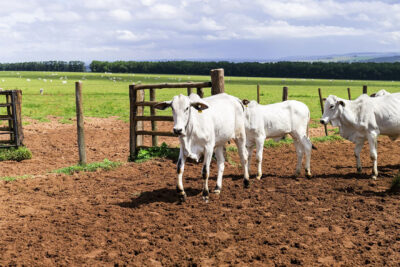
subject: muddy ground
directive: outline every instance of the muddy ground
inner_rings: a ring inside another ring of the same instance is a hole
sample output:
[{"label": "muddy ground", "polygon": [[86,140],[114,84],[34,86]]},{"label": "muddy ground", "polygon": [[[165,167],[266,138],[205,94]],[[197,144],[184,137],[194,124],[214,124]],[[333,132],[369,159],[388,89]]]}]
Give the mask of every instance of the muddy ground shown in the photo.
[{"label": "muddy ground", "polygon": [[[192,266],[257,266],[324,265],[329,266],[382,265],[397,266],[400,261],[400,219],[399,212],[400,196],[385,192],[400,167],[400,142],[391,142],[385,137],[380,138],[378,143],[380,177],[376,182],[369,179],[371,165],[367,145],[362,153],[364,169],[363,174],[356,173],[353,145],[347,142],[315,144],[319,149],[312,154],[312,180],[293,177],[296,159],[293,145],[264,151],[263,176],[261,181],[254,180],[254,165],[251,188],[244,190],[238,157],[233,152],[230,162],[226,164],[221,195],[211,194],[209,203],[204,203],[201,197],[202,180],[200,176],[201,164],[188,163],[185,168],[184,184],[188,197],[186,203],[179,205],[175,194],[176,164],[170,159],[157,159],[138,164],[128,162],[128,124],[112,119],[86,119],[86,135],[88,162],[101,161],[105,158],[125,163],[115,170],[69,175],[48,173],[52,170],[75,164],[77,160],[75,124],[60,124],[54,119],[49,123],[32,122],[25,127],[25,143],[33,151],[33,159],[21,162],[0,162],[0,176],[30,175],[30,177],[11,182],[0,181],[0,265],[67,265]],[[212,162],[210,188],[215,186],[216,165]],[[176,145],[176,140],[167,139]],[[321,128],[313,133],[321,133]]]}]

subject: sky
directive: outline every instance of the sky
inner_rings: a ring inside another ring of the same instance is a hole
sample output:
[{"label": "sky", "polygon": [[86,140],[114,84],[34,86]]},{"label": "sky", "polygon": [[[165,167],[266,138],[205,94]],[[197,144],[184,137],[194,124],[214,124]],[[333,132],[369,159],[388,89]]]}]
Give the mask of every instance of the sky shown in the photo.
[{"label": "sky", "polygon": [[164,0],[0,0],[0,62],[42,61],[51,60],[81,60],[87,62],[94,60],[189,60],[193,59],[202,60],[212,59],[219,60],[277,60],[288,57],[325,55],[358,52],[400,52],[400,1],[289,0],[178,0],[174,1]]}]

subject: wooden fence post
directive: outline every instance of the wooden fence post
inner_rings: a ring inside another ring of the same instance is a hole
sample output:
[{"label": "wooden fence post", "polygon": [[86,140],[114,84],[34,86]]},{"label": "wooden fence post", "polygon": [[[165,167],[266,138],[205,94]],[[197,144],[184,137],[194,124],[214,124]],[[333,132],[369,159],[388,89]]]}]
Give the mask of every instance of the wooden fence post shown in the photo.
[{"label": "wooden fence post", "polygon": [[350,88],[347,88],[348,94],[348,99],[351,100],[351,93]]},{"label": "wooden fence post", "polygon": [[257,102],[259,105],[260,101],[260,86],[261,85],[257,84]]},{"label": "wooden fence post", "polygon": [[135,90],[135,84],[129,86],[130,108],[130,151],[129,160],[132,161],[135,159],[137,152],[137,147],[143,145],[143,135],[137,135],[136,132],[143,129],[143,121],[136,121],[136,116],[143,116],[143,106],[137,106],[135,102],[140,102],[144,101],[144,90]]},{"label": "wooden fence post", "polygon": [[211,93],[213,95],[226,92],[225,91],[224,88],[224,69],[220,68],[222,69],[214,69],[210,71],[211,80],[212,84]]},{"label": "wooden fence post", "polygon": [[85,139],[84,130],[83,108],[82,101],[82,84],[81,82],[77,82],[75,83],[76,95],[76,104],[77,126],[78,143],[79,159],[79,164],[81,165],[85,165],[86,163]]},{"label": "wooden fence post", "polygon": [[[319,87],[318,90],[319,96],[321,109],[322,115],[324,112],[324,104],[322,96],[321,90]],[[328,136],[327,125],[324,124],[324,128],[326,136]]]},{"label": "wooden fence post", "polygon": [[205,97],[204,96],[204,92],[203,88],[197,88],[197,93],[200,97],[201,98]]},{"label": "wooden fence post", "polygon": [[23,133],[22,122],[21,108],[22,104],[22,90],[16,90],[15,93],[15,100],[14,98],[15,104],[15,111],[17,132],[17,136],[16,145],[19,146],[23,145],[24,135]]},{"label": "wooden fence post", "polygon": [[367,85],[363,85],[363,94],[367,94]]},{"label": "wooden fence post", "polygon": [[284,86],[286,87],[283,87],[282,100],[282,101],[286,101],[288,98],[288,87]]},{"label": "wooden fence post", "polygon": [[192,88],[190,87],[188,88],[187,89],[187,94],[189,97],[192,92]]},{"label": "wooden fence post", "polygon": [[[11,94],[7,94],[6,97],[7,109],[7,113],[8,117],[12,117],[13,114],[12,105],[13,100],[12,93]],[[15,129],[15,125],[13,125],[13,121],[12,120],[8,120],[8,128],[10,132],[9,138],[11,139],[9,140],[15,143],[14,135],[13,132],[15,131],[11,131],[11,129]]]},{"label": "wooden fence post", "polygon": [[[150,91],[150,101],[156,101],[156,92],[154,88],[151,88]],[[153,135],[152,138],[152,146],[158,146],[158,137],[155,135]],[[151,123],[152,131],[157,131],[157,122],[153,120]],[[155,116],[156,115],[156,111],[154,107],[152,105],[150,108],[150,114],[151,116]]]}]

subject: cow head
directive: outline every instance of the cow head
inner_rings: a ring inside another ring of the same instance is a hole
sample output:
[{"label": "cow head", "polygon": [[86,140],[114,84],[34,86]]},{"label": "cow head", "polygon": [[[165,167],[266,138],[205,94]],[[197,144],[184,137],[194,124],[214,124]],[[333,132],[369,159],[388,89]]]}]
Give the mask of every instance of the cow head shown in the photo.
[{"label": "cow head", "polygon": [[189,121],[191,112],[191,107],[199,111],[209,108],[207,104],[197,96],[197,98],[191,96],[190,98],[187,96],[181,94],[177,96],[174,96],[171,101],[166,101],[158,103],[152,107],[158,109],[163,110],[169,107],[172,108],[174,124],[173,132],[178,135],[182,136],[186,136],[186,127]]},{"label": "cow head", "polygon": [[324,112],[320,121],[321,123],[326,125],[330,122],[331,122],[333,126],[340,126],[336,123],[339,116],[345,105],[344,101],[335,96],[331,95],[326,98],[324,108]]}]

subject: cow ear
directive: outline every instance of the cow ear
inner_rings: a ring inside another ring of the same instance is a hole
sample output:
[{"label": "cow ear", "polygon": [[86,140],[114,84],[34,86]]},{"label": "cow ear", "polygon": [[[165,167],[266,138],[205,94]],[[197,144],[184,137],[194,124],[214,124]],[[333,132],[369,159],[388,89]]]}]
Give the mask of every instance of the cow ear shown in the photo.
[{"label": "cow ear", "polygon": [[374,93],[369,96],[371,97],[376,97],[376,93]]},{"label": "cow ear", "polygon": [[153,108],[157,109],[164,110],[169,107],[171,106],[172,101],[166,101],[158,103],[154,105],[153,104]]},{"label": "cow ear", "polygon": [[344,108],[345,104],[344,102],[340,100],[339,102],[338,100],[339,105],[342,105]]},{"label": "cow ear", "polygon": [[200,111],[208,108],[208,105],[202,102],[192,102],[191,105],[193,107],[197,110]]},{"label": "cow ear", "polygon": [[245,99],[242,100],[243,105],[247,106],[250,102],[249,100]]}]

